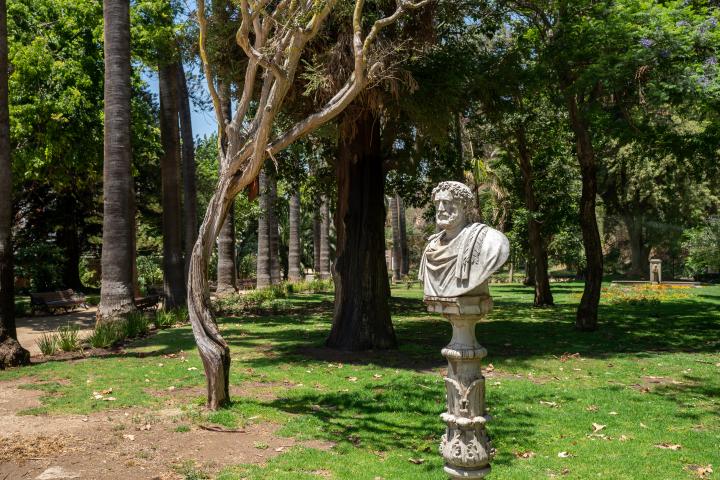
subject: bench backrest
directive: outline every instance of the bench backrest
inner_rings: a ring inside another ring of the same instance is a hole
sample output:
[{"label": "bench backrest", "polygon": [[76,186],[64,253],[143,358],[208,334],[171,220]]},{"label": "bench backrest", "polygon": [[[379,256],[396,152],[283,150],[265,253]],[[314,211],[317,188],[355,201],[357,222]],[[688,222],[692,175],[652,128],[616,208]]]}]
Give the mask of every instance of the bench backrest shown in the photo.
[{"label": "bench backrest", "polygon": [[68,301],[77,300],[80,296],[76,294],[73,289],[66,289],[66,290],[50,292],[30,293],[31,300],[35,303],[40,303],[62,301]]}]

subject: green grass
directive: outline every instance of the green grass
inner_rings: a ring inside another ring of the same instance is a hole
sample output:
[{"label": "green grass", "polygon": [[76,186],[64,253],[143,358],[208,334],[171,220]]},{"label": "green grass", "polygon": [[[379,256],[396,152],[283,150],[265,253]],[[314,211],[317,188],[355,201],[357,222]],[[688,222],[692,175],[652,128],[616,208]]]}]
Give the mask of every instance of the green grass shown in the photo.
[{"label": "green grass", "polygon": [[[541,309],[531,308],[532,290],[518,285],[491,285],[496,309],[476,328],[479,341],[487,348],[494,370],[487,380],[487,400],[493,419],[487,427],[498,451],[490,478],[505,479],[569,478],[672,479],[696,478],[688,465],[720,464],[720,286],[689,289],[680,296],[661,296],[651,302],[618,300],[608,293],[600,309],[601,329],[594,333],[577,333],[572,327],[581,284],[553,284],[557,307]],[[436,446],[444,427],[437,415],[444,410],[444,387],[440,371],[446,366],[439,351],[450,339],[450,327],[443,319],[424,311],[419,288],[393,288],[393,319],[400,344],[398,351],[343,355],[323,348],[333,310],[331,294],[289,294],[286,300],[294,306],[282,314],[221,319],[220,327],[232,350],[231,384],[248,393],[234,396],[229,407],[207,415],[199,408],[201,396],[187,406],[184,424],[204,422],[235,428],[254,422],[271,421],[281,425],[279,435],[331,441],[336,445],[328,452],[299,446],[288,450],[261,466],[240,465],[221,472],[221,479],[317,479],[320,474],[340,479],[445,479]],[[134,343],[124,354],[72,362],[54,362],[2,372],[2,378],[28,377],[28,387],[44,390],[43,406],[28,413],[87,412],[111,408],[161,405],[162,400],[152,392],[185,387],[204,387],[204,379],[189,325],[163,331]],[[112,388],[116,402],[94,401],[91,392]],[[681,444],[679,451],[655,447],[661,443]],[[607,425],[597,435],[591,436],[593,423]],[[517,458],[516,453],[533,451],[533,458]],[[570,452],[571,458],[558,458],[560,451]]]}]

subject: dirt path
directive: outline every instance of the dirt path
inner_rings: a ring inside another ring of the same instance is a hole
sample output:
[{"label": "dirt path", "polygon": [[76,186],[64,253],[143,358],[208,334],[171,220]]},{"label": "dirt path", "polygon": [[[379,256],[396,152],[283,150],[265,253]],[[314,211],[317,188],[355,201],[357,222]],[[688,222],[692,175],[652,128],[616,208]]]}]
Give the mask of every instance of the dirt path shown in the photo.
[{"label": "dirt path", "polygon": [[[142,410],[113,410],[84,415],[62,415],[40,416],[18,415],[19,411],[39,405],[41,392],[17,388],[19,384],[28,383],[28,378],[21,381],[0,382],[0,480],[19,479],[49,480],[66,478],[89,479],[183,479],[182,469],[189,466],[212,474],[226,466],[244,463],[262,463],[298,443],[292,439],[274,436],[277,425],[266,423],[249,424],[242,432],[224,432],[208,431],[195,426],[185,419],[180,409],[171,408],[154,411]],[[322,442],[304,442],[303,445],[316,448],[330,448],[329,444]]]},{"label": "dirt path", "polygon": [[40,349],[37,345],[37,341],[43,333],[54,332],[60,327],[68,324],[77,326],[79,329],[79,338],[86,338],[92,331],[95,324],[96,307],[91,307],[87,309],[80,309],[66,314],[45,316],[34,316],[17,318],[16,321],[18,339],[21,345],[30,351],[31,356],[36,356],[41,355]]}]

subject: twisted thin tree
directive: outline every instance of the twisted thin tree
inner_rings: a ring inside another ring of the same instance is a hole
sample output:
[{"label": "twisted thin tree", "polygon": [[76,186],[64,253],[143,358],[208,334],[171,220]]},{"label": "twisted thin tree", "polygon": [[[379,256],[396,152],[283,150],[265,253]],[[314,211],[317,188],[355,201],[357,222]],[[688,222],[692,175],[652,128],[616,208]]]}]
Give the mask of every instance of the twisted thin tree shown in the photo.
[{"label": "twisted thin tree", "polygon": [[337,116],[349,105],[368,84],[378,80],[384,70],[383,56],[375,52],[375,42],[381,30],[395,23],[410,10],[424,6],[429,0],[415,2],[399,0],[393,13],[364,27],[363,19],[364,0],[355,0],[352,18],[353,39],[352,48],[354,63],[352,72],[330,100],[313,113],[282,130],[276,120],[293,85],[300,60],[307,45],[316,37],[337,4],[337,0],[280,0],[276,2],[239,0],[240,24],[235,39],[247,57],[241,95],[231,119],[227,122],[222,113],[221,102],[215,84],[214,68],[209,62],[206,48],[207,24],[204,0],[198,0],[199,46],[204,69],[219,128],[218,134],[222,168],[215,191],[208,205],[190,261],[188,285],[188,305],[191,324],[206,374],[208,393],[207,406],[215,410],[229,401],[229,378],[230,358],[228,345],[222,336],[210,308],[208,284],[208,264],[214,242],[235,196],[257,177],[266,158],[273,155]]}]

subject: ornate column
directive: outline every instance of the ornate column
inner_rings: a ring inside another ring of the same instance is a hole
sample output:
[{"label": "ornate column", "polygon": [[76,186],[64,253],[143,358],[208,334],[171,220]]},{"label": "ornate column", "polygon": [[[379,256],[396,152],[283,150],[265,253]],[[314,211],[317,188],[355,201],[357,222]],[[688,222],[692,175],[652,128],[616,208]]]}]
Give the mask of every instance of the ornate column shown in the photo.
[{"label": "ornate column", "polygon": [[482,478],[490,472],[491,468],[489,463],[495,452],[484,426],[490,418],[486,411],[485,398],[485,379],[481,373],[481,361],[487,354],[487,350],[479,344],[475,336],[475,326],[492,308],[492,298],[488,295],[481,296],[437,297],[424,297],[429,312],[439,313],[451,323],[453,331],[450,343],[442,350],[442,354],[448,361],[447,376],[445,380],[447,395],[447,412],[441,414],[441,418],[447,425],[446,431],[441,440],[440,452],[445,461],[444,470],[452,479],[475,479]]}]

